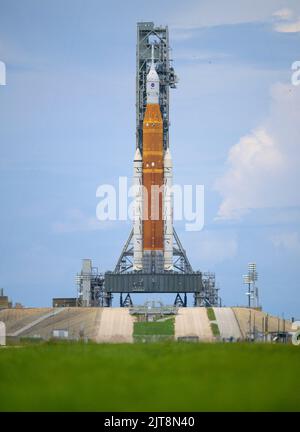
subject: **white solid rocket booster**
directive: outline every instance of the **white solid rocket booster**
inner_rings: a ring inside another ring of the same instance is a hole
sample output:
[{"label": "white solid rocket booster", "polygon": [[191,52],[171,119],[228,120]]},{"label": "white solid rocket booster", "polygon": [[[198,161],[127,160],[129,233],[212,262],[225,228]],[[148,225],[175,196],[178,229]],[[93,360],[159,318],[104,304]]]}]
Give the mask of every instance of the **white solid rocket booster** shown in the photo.
[{"label": "white solid rocket booster", "polygon": [[173,270],[173,203],[172,196],[173,172],[173,167],[171,154],[169,148],[165,151],[164,160],[164,220],[164,270],[168,271]]},{"label": "white solid rocket booster", "polygon": [[135,190],[134,212],[133,217],[133,270],[137,271],[142,270],[143,264],[143,250],[142,227],[143,196],[142,189],[142,157],[139,148],[137,148],[135,153],[134,160],[134,170],[133,183]]}]

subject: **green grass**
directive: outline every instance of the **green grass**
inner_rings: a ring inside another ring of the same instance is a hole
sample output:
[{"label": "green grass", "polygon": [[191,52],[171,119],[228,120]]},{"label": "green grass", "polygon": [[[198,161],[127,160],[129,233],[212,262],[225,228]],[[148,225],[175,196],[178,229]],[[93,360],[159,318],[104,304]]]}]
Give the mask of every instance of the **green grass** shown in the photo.
[{"label": "green grass", "polygon": [[46,342],[41,338],[25,337],[19,337],[7,336],[6,339],[6,344],[9,346],[13,346],[18,345],[16,346],[25,345],[29,345],[42,344]]},{"label": "green grass", "polygon": [[134,330],[133,334],[134,336],[145,335],[167,335],[171,336],[174,335],[174,318],[172,318],[164,321],[146,322],[135,322],[134,325]]},{"label": "green grass", "polygon": [[211,329],[214,336],[220,336],[220,332],[219,329],[218,324],[212,322],[211,324],[210,322]]},{"label": "green grass", "polygon": [[[217,337],[218,336],[220,336],[220,331],[217,323],[215,322],[211,322],[210,325],[213,335]],[[216,317],[213,308],[209,307],[210,308],[206,308],[207,315],[209,320],[212,321],[216,321]]]},{"label": "green grass", "polygon": [[216,319],[216,318],[213,308],[209,307],[210,308],[206,308],[208,319],[211,321],[215,321]]},{"label": "green grass", "polygon": [[14,347],[0,349],[0,410],[35,411],[88,411],[92,410],[105,411],[152,411],[233,410],[284,411],[300,409],[300,378],[299,374],[300,354],[299,347],[288,345],[238,344],[214,344],[159,343],[155,344],[48,344],[18,348]]}]

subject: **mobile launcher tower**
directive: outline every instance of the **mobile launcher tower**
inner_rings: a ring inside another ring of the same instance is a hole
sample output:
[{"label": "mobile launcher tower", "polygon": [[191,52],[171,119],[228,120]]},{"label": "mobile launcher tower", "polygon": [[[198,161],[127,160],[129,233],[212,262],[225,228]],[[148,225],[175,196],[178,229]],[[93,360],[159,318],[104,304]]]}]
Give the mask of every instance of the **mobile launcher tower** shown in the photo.
[{"label": "mobile launcher tower", "polygon": [[[174,306],[187,306],[187,293],[194,294],[194,306],[217,306],[219,302],[218,290],[215,284],[215,277],[213,273],[203,273],[193,270],[173,225],[172,216],[172,197],[171,192],[173,175],[171,154],[169,146],[169,88],[176,88],[177,79],[169,57],[169,42],[168,27],[155,27],[153,22],[142,22],[137,24],[136,79],[136,149],[134,159],[134,184],[136,189],[134,221],[132,229],[114,270],[101,275],[89,259],[83,260],[82,271],[77,275],[78,291],[78,304],[82,306],[112,306],[113,293],[120,293],[120,306],[132,306],[131,293],[172,293],[176,294]],[[164,191],[154,196],[157,187]]]}]

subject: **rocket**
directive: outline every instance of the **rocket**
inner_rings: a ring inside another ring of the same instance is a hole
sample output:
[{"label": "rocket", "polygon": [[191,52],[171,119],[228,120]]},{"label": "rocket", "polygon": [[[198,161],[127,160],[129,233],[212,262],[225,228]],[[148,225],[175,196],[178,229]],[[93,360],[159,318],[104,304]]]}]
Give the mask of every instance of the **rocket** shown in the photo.
[{"label": "rocket", "polygon": [[171,153],[168,147],[164,156],[164,270],[167,271],[173,270],[173,208],[172,195],[171,191],[173,184],[173,167]]},{"label": "rocket", "polygon": [[143,266],[143,249],[142,226],[142,214],[143,202],[142,181],[143,177],[142,156],[138,147],[135,152],[134,161],[134,170],[133,183],[135,190],[135,198],[133,220],[133,252],[134,250],[133,268],[137,271],[142,270]]},{"label": "rocket", "polygon": [[164,151],[163,140],[163,122],[159,102],[160,84],[154,61],[154,45],[152,45],[151,67],[147,75],[146,87],[147,101],[143,124],[143,145],[142,152],[137,148],[134,159],[134,173],[135,199],[133,229],[133,270],[138,271],[142,270],[146,273],[169,271],[173,270],[173,231],[171,186],[172,188],[172,160],[169,148]]}]

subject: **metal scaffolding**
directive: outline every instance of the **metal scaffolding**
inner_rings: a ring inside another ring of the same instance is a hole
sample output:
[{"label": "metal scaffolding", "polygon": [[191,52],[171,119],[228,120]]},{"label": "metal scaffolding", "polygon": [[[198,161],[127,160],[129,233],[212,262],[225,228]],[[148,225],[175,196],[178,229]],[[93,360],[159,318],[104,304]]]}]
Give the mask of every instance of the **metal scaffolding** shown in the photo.
[{"label": "metal scaffolding", "polygon": [[[175,229],[173,227],[173,265],[176,270],[182,273],[194,273],[185,251],[180,241]],[[130,234],[123,248],[114,270],[115,273],[123,273],[128,271],[132,271],[133,267],[133,246],[132,242],[133,236],[133,230],[131,230]]]},{"label": "metal scaffolding", "polygon": [[136,145],[142,153],[143,137],[143,122],[146,106],[146,77],[149,70],[151,59],[151,45],[154,44],[154,58],[156,66],[156,70],[159,76],[160,82],[160,105],[163,121],[163,139],[164,149],[169,148],[169,88],[175,88],[178,81],[177,77],[172,66],[172,61],[169,55],[170,50],[169,43],[169,34],[167,25],[164,27],[160,26],[156,27],[153,22],[138,22],[137,27],[136,66]]}]

